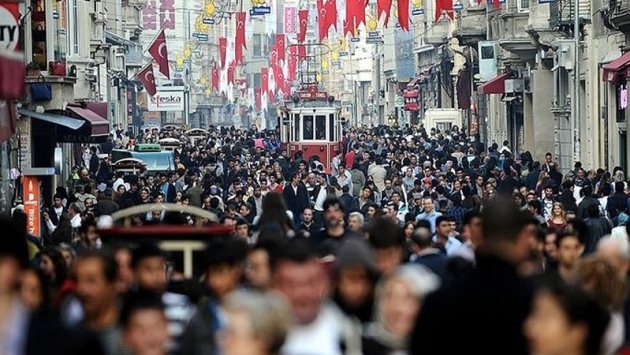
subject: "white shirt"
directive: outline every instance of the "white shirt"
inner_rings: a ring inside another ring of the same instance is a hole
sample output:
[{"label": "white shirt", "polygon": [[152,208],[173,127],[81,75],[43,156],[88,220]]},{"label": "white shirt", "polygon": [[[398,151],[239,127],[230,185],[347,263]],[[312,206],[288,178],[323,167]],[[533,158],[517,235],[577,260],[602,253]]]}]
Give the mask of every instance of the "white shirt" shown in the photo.
[{"label": "white shirt", "polygon": [[323,306],[317,318],[309,324],[305,325],[293,325],[280,352],[281,355],[342,355],[340,347],[340,343],[341,325],[334,310],[328,306]]},{"label": "white shirt", "polygon": [[323,204],[327,196],[327,192],[326,190],[327,186],[321,186],[318,196],[316,198],[314,209],[317,211],[323,212]]}]

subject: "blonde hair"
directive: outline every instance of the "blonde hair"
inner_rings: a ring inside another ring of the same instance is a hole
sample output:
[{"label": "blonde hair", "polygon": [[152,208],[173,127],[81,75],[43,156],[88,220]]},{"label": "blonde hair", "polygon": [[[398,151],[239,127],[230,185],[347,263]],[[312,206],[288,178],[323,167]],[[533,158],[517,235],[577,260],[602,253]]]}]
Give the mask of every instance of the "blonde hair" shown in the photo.
[{"label": "blonde hair", "polygon": [[270,347],[270,353],[274,354],[278,353],[283,344],[292,324],[292,314],[286,301],[278,295],[269,292],[249,291],[235,291],[227,296],[223,303],[224,311],[243,312],[248,316],[251,327],[255,336],[261,337],[267,341]]}]

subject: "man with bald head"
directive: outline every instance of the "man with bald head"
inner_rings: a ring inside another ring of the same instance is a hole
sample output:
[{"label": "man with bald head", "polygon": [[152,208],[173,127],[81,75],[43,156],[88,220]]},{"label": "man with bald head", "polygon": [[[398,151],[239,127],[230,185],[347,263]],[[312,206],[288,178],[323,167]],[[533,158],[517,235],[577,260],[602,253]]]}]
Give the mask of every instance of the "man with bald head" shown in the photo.
[{"label": "man with bald head", "polygon": [[[630,277],[628,274],[630,267],[630,242],[628,241],[627,234],[619,233],[615,233],[601,238],[597,244],[596,255],[608,261],[615,269],[619,271],[621,277],[630,282]],[[630,294],[627,293],[623,311],[624,321],[626,325],[630,324]],[[624,343],[628,343],[630,340],[630,326],[625,326],[625,338]]]}]

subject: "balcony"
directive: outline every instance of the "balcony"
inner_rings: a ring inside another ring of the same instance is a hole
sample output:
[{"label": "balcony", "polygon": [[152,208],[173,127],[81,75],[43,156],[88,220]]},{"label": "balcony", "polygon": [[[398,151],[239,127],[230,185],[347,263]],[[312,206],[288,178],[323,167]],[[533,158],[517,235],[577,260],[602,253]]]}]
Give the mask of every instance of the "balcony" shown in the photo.
[{"label": "balcony", "polygon": [[463,12],[458,20],[457,26],[452,35],[457,38],[460,46],[469,46],[476,48],[479,41],[487,40],[487,20],[485,10],[486,10],[485,6],[470,6]]},{"label": "balcony", "polygon": [[624,33],[630,32],[630,0],[609,0],[605,9],[602,13],[604,19],[604,23],[607,28],[620,31]]},{"label": "balcony", "polygon": [[[574,24],[575,4],[574,5],[575,0],[558,0],[549,4],[550,17],[549,18],[549,24],[552,29],[572,36]],[[590,0],[578,0],[579,20],[581,28],[586,24],[591,22],[591,7]]]},{"label": "balcony", "polygon": [[529,16],[529,12],[522,12],[506,11],[497,16],[499,39],[498,44],[504,49],[502,59],[505,64],[513,62],[535,62],[535,57],[538,50],[525,30],[528,24]]},{"label": "balcony", "polygon": [[37,106],[42,106],[45,111],[54,110],[65,110],[67,102],[75,102],[74,87],[77,81],[77,77],[61,76],[47,76],[46,74],[42,73],[45,82],[51,86],[52,90],[52,100],[43,102],[32,102],[30,90],[30,85],[41,81],[41,77],[26,77],[25,82],[27,86],[27,99],[24,108],[31,110],[36,110]]}]

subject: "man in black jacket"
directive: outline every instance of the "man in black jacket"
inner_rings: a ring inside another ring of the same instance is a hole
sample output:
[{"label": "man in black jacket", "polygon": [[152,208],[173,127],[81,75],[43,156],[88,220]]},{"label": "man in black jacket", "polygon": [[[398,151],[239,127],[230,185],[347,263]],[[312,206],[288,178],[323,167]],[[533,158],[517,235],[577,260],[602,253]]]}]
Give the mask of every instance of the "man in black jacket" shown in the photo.
[{"label": "man in black jacket", "polygon": [[[476,269],[466,278],[456,283],[451,284],[428,296],[423,304],[411,339],[410,352],[414,355],[450,354],[521,355],[529,355],[527,343],[522,331],[523,324],[530,310],[532,292],[527,282],[518,275],[517,267],[526,261],[531,252],[531,234],[524,232],[526,218],[512,202],[498,201],[483,210],[483,226],[484,244],[479,246]],[[457,334],[457,341],[453,341],[453,334]]]}]

